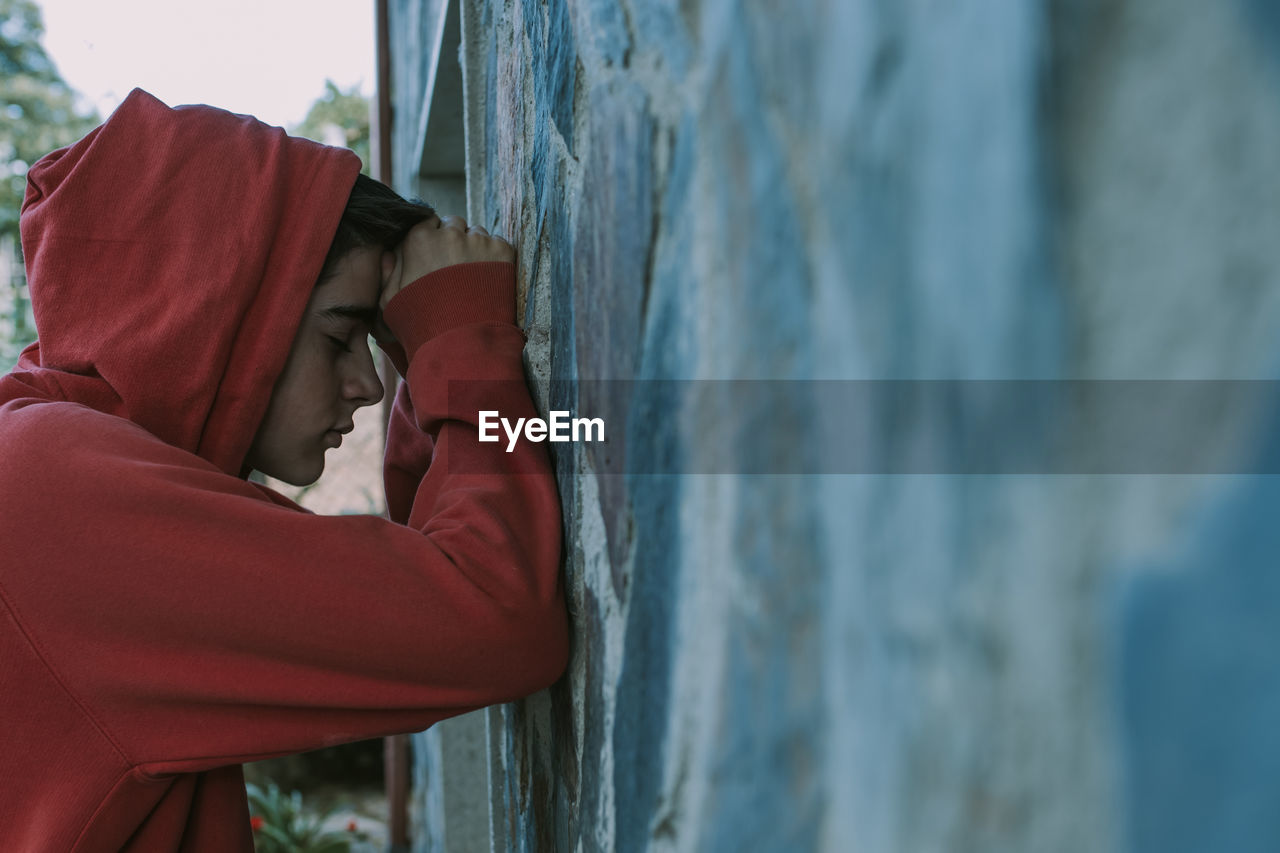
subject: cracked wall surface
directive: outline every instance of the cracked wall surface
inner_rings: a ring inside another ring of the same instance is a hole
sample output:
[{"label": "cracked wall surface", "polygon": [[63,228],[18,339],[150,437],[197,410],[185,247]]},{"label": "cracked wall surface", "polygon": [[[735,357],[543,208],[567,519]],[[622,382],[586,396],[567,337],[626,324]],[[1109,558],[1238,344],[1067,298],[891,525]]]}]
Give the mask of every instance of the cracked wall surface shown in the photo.
[{"label": "cracked wall surface", "polygon": [[[414,837],[418,849],[547,851],[1166,851],[1274,849],[1280,754],[1271,731],[1280,700],[1275,648],[1280,602],[1272,587],[1274,487],[1268,478],[1197,470],[963,474],[826,471],[827,455],[855,440],[849,416],[815,380],[1272,380],[1280,363],[1280,64],[1280,20],[1261,0],[983,0],[975,1],[463,0],[460,9],[467,214],[517,242],[527,367],[539,406],[605,418],[609,443],[552,446],[565,511],[566,577],[575,640],[568,674],[549,691],[436,727],[419,751],[419,810],[435,827]],[[430,71],[425,41],[442,3],[395,0],[396,158],[410,163]],[[1254,470],[1280,458],[1270,419],[1182,412]],[[871,451],[889,470],[922,448],[955,449],[947,409],[924,409],[892,425],[891,441]],[[484,814],[456,817],[456,844],[443,841],[450,765],[465,785],[484,776]],[[699,474],[725,454],[758,473]],[[1080,423],[1102,422],[1104,404],[1085,394]],[[775,380],[771,394],[742,393],[739,379]]]}]

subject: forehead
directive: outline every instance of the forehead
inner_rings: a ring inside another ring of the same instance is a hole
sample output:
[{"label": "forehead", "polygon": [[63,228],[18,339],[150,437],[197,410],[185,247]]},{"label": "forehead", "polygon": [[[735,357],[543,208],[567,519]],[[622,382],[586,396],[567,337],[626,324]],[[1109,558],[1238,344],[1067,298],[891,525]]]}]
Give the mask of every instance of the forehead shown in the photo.
[{"label": "forehead", "polygon": [[334,273],[315,288],[310,301],[310,309],[315,312],[322,312],[337,306],[357,306],[377,310],[381,281],[380,272],[382,251],[376,247],[364,247],[352,250],[342,257],[335,266]]}]

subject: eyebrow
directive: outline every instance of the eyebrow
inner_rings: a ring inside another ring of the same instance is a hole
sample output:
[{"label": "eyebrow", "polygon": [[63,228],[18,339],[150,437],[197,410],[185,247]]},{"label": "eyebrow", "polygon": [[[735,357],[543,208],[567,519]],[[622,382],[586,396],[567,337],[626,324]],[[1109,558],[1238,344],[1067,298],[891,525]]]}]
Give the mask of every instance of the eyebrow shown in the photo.
[{"label": "eyebrow", "polygon": [[316,311],[318,317],[326,320],[335,321],[343,319],[355,319],[371,327],[375,325],[378,310],[376,306],[360,305],[338,305]]}]

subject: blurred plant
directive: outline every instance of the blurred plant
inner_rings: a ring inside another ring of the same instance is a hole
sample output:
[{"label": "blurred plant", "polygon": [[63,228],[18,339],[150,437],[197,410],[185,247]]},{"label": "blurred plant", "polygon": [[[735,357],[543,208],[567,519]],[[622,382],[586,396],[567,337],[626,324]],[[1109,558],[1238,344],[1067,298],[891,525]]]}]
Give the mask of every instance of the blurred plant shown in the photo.
[{"label": "blurred plant", "polygon": [[335,832],[322,827],[331,812],[310,812],[304,806],[301,793],[295,789],[288,795],[283,794],[275,783],[268,783],[266,791],[252,783],[246,783],[246,789],[250,805],[251,821],[257,853],[350,853],[352,841],[365,841],[365,835],[359,831],[354,821],[349,822],[345,832]]},{"label": "blurred plant", "polygon": [[370,163],[370,101],[360,93],[358,86],[352,86],[349,91],[343,92],[332,80],[325,80],[325,94],[314,102],[302,122],[290,129],[290,133],[328,144],[350,148],[361,158],[364,173],[368,174]]},{"label": "blurred plant", "polygon": [[43,46],[44,25],[40,9],[33,0],[0,0],[0,234],[17,234],[18,213],[25,190],[25,174],[30,165],[42,156],[78,139],[100,122],[95,112],[81,112],[76,103],[76,94],[62,78]]},{"label": "blurred plant", "polygon": [[18,221],[28,167],[43,155],[74,142],[99,123],[96,113],[78,108],[75,93],[62,78],[41,43],[44,27],[40,9],[33,0],[0,0],[0,273],[0,372],[7,370],[21,348],[35,339],[19,253]]},{"label": "blurred plant", "polygon": [[326,786],[336,786],[346,789],[381,789],[384,780],[383,757],[385,747],[383,737],[365,740],[243,764],[245,779],[262,787],[272,782],[286,789],[299,788],[307,795]]}]

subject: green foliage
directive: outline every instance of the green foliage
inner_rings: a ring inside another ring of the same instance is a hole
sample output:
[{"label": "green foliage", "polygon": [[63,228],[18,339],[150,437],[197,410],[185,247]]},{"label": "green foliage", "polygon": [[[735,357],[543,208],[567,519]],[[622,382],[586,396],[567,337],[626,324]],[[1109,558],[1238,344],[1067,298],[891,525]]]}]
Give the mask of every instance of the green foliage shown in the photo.
[{"label": "green foliage", "polygon": [[309,812],[304,807],[301,793],[295,790],[288,795],[283,794],[275,783],[269,783],[266,791],[253,783],[246,784],[257,853],[349,853],[352,840],[363,840],[363,835],[355,832],[336,832],[323,829],[323,823],[329,814]]},{"label": "green foliage", "polygon": [[370,161],[370,104],[368,99],[359,92],[358,85],[345,92],[330,80],[325,81],[325,94],[314,102],[303,121],[290,129],[291,133],[328,144],[342,145],[355,151],[364,165],[363,170],[367,175]]},{"label": "green foliage", "polygon": [[76,141],[100,122],[95,113],[82,113],[76,104],[76,95],[59,74],[41,42],[45,30],[40,9],[33,0],[0,0],[0,249],[5,255],[3,267],[11,269],[11,275],[0,281],[0,371],[8,370],[20,350],[35,338],[26,297],[19,253],[18,219],[26,185],[26,173],[31,164],[48,153]]},{"label": "green foliage", "polygon": [[272,781],[284,788],[301,788],[306,792],[319,786],[334,785],[349,789],[354,787],[380,789],[384,781],[383,758],[385,743],[383,738],[375,738],[243,764],[245,779],[263,786]]},{"label": "green foliage", "polygon": [[0,234],[17,234],[18,215],[25,188],[25,174],[29,166],[45,154],[74,142],[99,123],[97,114],[82,114],[77,108],[75,93],[61,77],[41,42],[44,32],[41,11],[33,0],[0,0]]}]

